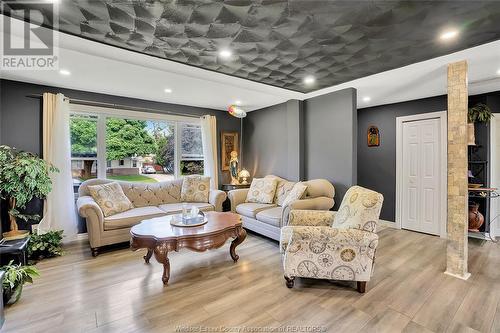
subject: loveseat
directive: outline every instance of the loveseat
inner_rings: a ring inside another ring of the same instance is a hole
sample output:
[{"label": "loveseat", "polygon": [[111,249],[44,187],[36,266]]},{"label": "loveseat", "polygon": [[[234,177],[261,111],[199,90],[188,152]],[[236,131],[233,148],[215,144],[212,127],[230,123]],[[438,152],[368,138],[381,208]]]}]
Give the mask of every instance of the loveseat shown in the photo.
[{"label": "loveseat", "polygon": [[249,189],[240,189],[229,191],[228,196],[231,203],[231,211],[240,214],[245,228],[276,240],[280,239],[280,229],[287,224],[290,211],[295,209],[308,210],[328,210],[332,208],[334,204],[334,196],[335,192],[334,187],[330,182],[324,179],[316,179],[302,182],[307,188],[303,198],[293,201],[286,205],[282,205],[286,197],[290,192],[296,183],[273,175],[269,175],[263,178],[277,178],[277,187],[273,202],[269,204],[246,202],[245,203]]},{"label": "loveseat", "polygon": [[[177,180],[154,183],[127,182],[99,179],[92,179],[85,181],[80,185],[77,206],[79,214],[86,219],[87,228],[89,241],[93,256],[97,256],[99,247],[116,243],[130,241],[130,230],[132,226],[137,224],[143,220],[182,212],[181,191],[183,178]],[[119,184],[125,195],[133,205],[132,209],[106,217],[99,206],[90,194],[88,186],[106,184],[115,182]],[[222,211],[222,204],[226,198],[225,192],[218,190],[210,190],[208,202],[188,202],[188,207],[195,206],[204,211]]]}]

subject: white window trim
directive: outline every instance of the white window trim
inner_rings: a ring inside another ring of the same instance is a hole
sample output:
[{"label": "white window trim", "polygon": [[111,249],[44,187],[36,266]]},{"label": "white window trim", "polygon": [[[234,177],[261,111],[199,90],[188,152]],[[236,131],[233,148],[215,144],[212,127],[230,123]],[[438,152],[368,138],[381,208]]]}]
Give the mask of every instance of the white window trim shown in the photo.
[{"label": "white window trim", "polygon": [[174,157],[174,176],[177,180],[181,175],[180,171],[181,153],[181,140],[180,138],[181,124],[186,124],[201,125],[201,118],[174,115],[150,112],[144,112],[121,109],[105,107],[84,105],[80,104],[70,104],[70,114],[93,116],[97,116],[97,159],[93,159],[97,161],[97,178],[102,179],[106,178],[107,165],[106,160],[106,144],[105,140],[106,134],[106,118],[111,117],[139,120],[151,120],[164,121],[174,123],[174,138],[175,142]]}]

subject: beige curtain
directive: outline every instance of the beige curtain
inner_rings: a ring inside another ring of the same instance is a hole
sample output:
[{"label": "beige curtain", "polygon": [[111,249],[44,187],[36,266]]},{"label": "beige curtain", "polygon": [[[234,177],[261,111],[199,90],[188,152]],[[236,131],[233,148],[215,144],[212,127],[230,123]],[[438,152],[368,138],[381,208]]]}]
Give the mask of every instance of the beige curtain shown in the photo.
[{"label": "beige curtain", "polygon": [[39,233],[45,233],[51,230],[64,230],[65,241],[69,241],[75,238],[77,231],[77,217],[76,213],[73,189],[73,183],[71,171],[71,154],[69,120],[69,101],[61,94],[43,93],[43,159],[58,168],[59,172],[51,174],[52,184],[52,190],[46,198],[44,206],[44,215],[38,226]]},{"label": "beige curtain", "polygon": [[206,176],[210,176],[211,182],[211,189],[218,189],[218,176],[217,143],[217,135],[216,116],[206,115],[201,118],[202,140],[204,159],[204,173]]}]

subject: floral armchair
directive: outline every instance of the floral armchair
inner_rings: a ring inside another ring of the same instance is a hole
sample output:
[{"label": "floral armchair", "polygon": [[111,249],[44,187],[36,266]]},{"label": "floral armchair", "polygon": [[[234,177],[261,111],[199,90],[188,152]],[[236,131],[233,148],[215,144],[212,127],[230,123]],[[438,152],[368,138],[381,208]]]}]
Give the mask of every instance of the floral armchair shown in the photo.
[{"label": "floral armchair", "polygon": [[377,225],[384,197],[379,193],[357,186],[353,186],[346,192],[338,212],[328,211],[294,210],[290,212],[288,225],[281,229],[280,250],[283,255],[284,275],[287,287],[293,288],[295,277],[301,277],[322,279],[356,281],[358,292],[365,293],[366,283],[370,280],[373,270],[376,249],[378,244]]}]

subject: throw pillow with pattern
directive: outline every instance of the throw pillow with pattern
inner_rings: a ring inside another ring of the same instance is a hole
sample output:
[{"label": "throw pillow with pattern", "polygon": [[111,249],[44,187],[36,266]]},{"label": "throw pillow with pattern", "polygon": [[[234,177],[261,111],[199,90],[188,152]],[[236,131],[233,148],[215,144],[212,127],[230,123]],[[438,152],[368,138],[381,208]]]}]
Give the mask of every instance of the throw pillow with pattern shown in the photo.
[{"label": "throw pillow with pattern", "polygon": [[289,181],[282,179],[278,179],[278,182],[275,195],[274,202],[279,206],[284,206],[283,203],[287,196],[295,185],[295,182]]},{"label": "throw pillow with pattern", "polygon": [[278,182],[276,178],[253,178],[251,185],[246,198],[246,202],[253,203],[260,203],[269,204],[273,203],[273,200],[275,195],[277,184]]},{"label": "throw pillow with pattern", "polygon": [[210,181],[210,177],[197,175],[193,175],[184,177],[181,189],[181,202],[199,202],[208,203],[209,199]]},{"label": "throw pillow with pattern", "polygon": [[296,183],[283,202],[282,206],[284,207],[289,205],[292,202],[296,200],[300,200],[304,195],[307,189],[307,185],[306,185],[302,183]]},{"label": "throw pillow with pattern", "polygon": [[96,202],[99,206],[103,212],[104,216],[106,217],[129,210],[135,208],[129,199],[124,193],[120,185],[115,182],[110,183],[88,186],[88,189],[92,197]]}]

